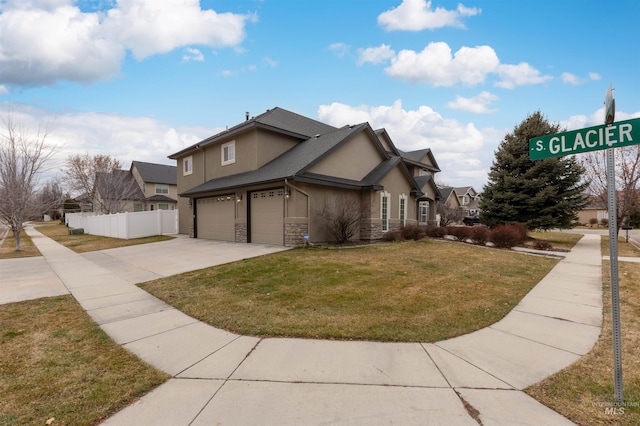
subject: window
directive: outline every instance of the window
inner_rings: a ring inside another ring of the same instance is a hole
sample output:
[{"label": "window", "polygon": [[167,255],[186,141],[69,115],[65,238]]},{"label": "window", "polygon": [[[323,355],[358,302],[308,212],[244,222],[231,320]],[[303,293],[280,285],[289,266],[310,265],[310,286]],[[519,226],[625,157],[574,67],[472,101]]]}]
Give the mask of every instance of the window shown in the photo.
[{"label": "window", "polygon": [[424,169],[420,169],[419,174],[419,176],[425,176],[429,175],[429,172],[428,171]]},{"label": "window", "polygon": [[158,210],[169,210],[169,206],[168,203],[159,203],[158,206]]},{"label": "window", "polygon": [[405,226],[406,222],[406,206],[407,196],[403,194],[401,194],[399,200],[399,214],[400,222],[401,226]]},{"label": "window", "polygon": [[222,165],[225,165],[235,163],[235,141],[230,142],[221,145],[221,151]]},{"label": "window", "polygon": [[183,159],[183,176],[190,175],[193,173],[193,160],[192,156],[188,156]]},{"label": "window", "polygon": [[139,203],[134,203],[134,212],[142,212],[144,209],[143,204]]},{"label": "window", "polygon": [[158,194],[167,194],[169,193],[169,189],[168,185],[164,184],[156,184],[155,187],[155,193]]},{"label": "window", "polygon": [[419,222],[422,224],[426,224],[428,223],[429,211],[429,206],[428,201],[422,201],[420,202],[419,203]]},{"label": "window", "polygon": [[462,204],[465,205],[469,204],[470,200],[469,196],[468,195],[464,195],[462,198]]},{"label": "window", "polygon": [[381,211],[382,227],[382,231],[385,232],[389,230],[389,193],[383,192],[381,195]]}]

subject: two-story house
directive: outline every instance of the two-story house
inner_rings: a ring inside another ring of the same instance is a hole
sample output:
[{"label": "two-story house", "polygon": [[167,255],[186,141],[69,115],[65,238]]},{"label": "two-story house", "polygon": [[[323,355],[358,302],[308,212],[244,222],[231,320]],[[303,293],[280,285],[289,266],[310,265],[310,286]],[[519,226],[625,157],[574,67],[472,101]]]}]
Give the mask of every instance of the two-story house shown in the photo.
[{"label": "two-story house", "polygon": [[396,148],[386,131],[375,131],[366,123],[337,128],[280,108],[274,108],[197,143],[168,157],[177,161],[178,206],[180,210],[180,232],[199,238],[296,246],[308,242],[325,242],[331,239],[326,224],[327,218],[347,206],[358,209],[359,228],[354,239],[363,240],[379,239],[388,231],[407,225],[435,223],[435,203],[440,195],[432,175],[440,170],[430,150],[403,153]]},{"label": "two-story house", "polygon": [[92,203],[94,212],[103,213],[135,212],[154,210],[174,210],[177,206],[177,166],[156,164],[137,161],[133,161],[129,170],[115,170],[109,173],[99,173],[96,178],[92,199]]}]

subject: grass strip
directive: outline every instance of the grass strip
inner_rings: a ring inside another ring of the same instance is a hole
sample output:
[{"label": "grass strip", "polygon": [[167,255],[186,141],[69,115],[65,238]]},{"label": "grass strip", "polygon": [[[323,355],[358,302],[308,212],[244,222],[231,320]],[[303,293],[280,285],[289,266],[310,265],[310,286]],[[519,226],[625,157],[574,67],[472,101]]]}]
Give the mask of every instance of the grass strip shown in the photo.
[{"label": "grass strip", "polygon": [[113,342],[88,316],[71,296],[61,296],[0,306],[0,396],[0,425],[43,425],[47,419],[55,418],[55,424],[78,425],[94,425],[123,408],[150,390],[167,380],[168,376],[143,362]]}]

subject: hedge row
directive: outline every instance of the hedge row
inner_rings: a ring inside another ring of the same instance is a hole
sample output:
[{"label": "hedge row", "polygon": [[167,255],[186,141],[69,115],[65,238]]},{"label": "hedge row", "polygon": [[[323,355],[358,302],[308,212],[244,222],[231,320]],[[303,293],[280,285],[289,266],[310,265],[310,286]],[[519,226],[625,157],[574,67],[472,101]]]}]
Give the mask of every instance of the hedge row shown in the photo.
[{"label": "hedge row", "polygon": [[407,226],[398,231],[391,231],[385,234],[384,239],[388,241],[417,240],[425,238],[443,238],[447,236],[453,237],[458,240],[480,245],[485,245],[488,241],[500,248],[510,248],[516,246],[523,245],[527,237],[527,228],[523,225],[500,225],[493,228],[488,228],[484,226],[462,227],[458,226],[434,227]]}]

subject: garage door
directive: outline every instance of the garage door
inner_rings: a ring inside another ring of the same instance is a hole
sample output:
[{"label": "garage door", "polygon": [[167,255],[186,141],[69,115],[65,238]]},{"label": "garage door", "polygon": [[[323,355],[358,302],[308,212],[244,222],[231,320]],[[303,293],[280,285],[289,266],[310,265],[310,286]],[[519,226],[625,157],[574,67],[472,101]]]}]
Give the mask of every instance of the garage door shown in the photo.
[{"label": "garage door", "polygon": [[280,188],[269,190],[255,192],[251,193],[251,223],[251,242],[256,243],[279,245],[284,245],[284,190]]},{"label": "garage door", "polygon": [[229,241],[235,241],[235,206],[234,197],[221,196],[219,197],[204,198],[197,200],[197,237],[199,238]]}]

